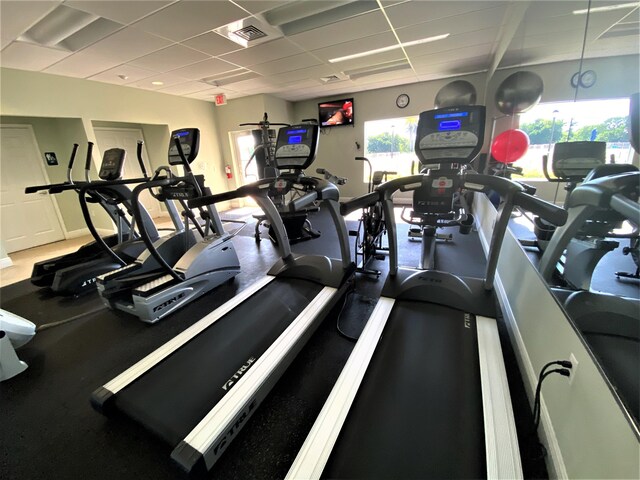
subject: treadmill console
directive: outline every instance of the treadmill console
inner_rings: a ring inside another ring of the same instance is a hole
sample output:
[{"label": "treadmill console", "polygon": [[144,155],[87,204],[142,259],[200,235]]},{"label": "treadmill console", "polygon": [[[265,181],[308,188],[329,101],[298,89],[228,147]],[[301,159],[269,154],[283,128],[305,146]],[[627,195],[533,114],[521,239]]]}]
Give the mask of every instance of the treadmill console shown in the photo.
[{"label": "treadmill console", "polygon": [[105,151],[103,157],[99,173],[99,178],[106,181],[111,181],[120,179],[122,175],[126,154],[125,150],[120,148],[113,148]]},{"label": "treadmill console", "polygon": [[180,155],[174,140],[178,138],[186,161],[190,164],[196,159],[199,149],[199,139],[200,133],[198,128],[188,128],[173,131],[171,135],[168,153],[169,163],[171,165],[183,165],[184,162]]},{"label": "treadmill console", "polygon": [[466,164],[471,162],[479,152],[483,144],[486,112],[485,106],[469,106],[449,107],[422,112],[419,117],[415,147],[415,152],[422,165],[437,163],[442,164],[455,163]]},{"label": "treadmill console", "polygon": [[308,123],[284,127],[279,129],[276,145],[275,158],[275,166],[280,169],[288,169],[303,170],[309,167],[315,159],[317,151],[319,132],[319,126],[316,124]]}]

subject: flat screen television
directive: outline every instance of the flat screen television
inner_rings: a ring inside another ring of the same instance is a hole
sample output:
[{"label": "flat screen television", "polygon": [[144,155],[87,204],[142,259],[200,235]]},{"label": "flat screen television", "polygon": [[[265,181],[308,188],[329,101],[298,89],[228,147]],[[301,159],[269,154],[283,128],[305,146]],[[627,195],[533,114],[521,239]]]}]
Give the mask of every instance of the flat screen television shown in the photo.
[{"label": "flat screen television", "polygon": [[330,127],[344,125],[353,125],[354,121],[354,105],[353,98],[345,98],[347,99],[342,99],[324,102],[318,104],[318,112],[319,122],[321,127]]}]

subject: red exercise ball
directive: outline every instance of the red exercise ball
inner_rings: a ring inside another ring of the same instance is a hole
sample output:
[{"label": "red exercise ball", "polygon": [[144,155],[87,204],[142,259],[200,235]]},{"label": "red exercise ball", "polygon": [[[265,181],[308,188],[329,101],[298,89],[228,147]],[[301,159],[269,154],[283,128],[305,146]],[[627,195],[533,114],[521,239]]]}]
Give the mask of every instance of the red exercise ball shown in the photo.
[{"label": "red exercise ball", "polygon": [[511,129],[503,132],[495,138],[491,146],[491,154],[498,162],[505,163],[512,163],[523,157],[527,151],[529,146],[529,137],[524,131],[517,129]]}]

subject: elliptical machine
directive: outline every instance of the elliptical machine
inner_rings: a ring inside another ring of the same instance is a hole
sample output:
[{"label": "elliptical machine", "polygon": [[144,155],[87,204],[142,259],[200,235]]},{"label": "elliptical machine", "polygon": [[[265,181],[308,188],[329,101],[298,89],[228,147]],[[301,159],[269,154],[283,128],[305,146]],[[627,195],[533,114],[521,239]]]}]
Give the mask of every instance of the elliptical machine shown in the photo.
[{"label": "elliptical machine", "polygon": [[[315,119],[302,120],[301,124],[292,126],[286,123],[270,123],[266,111],[263,120],[257,123],[244,123],[239,125],[244,126],[254,125],[261,128],[252,131],[256,144],[254,152],[250,161],[255,158],[258,168],[258,179],[283,177],[295,183],[296,179],[305,174],[300,168],[289,168],[287,172],[282,172],[277,168],[275,160],[276,153],[275,131],[269,127],[274,126],[282,126],[289,127],[293,139],[300,139],[306,123],[318,123]],[[293,244],[319,237],[321,233],[313,228],[308,218],[309,213],[320,211],[318,206],[312,205],[301,211],[292,212],[288,211],[286,205],[301,195],[300,191],[294,189],[288,191],[288,198],[276,191],[272,199],[279,212],[286,229],[290,244]],[[268,238],[277,246],[277,238],[270,223],[265,215],[254,215],[256,222],[254,237],[257,243],[261,241],[261,228],[268,228]],[[298,148],[306,148],[301,143]],[[294,132],[298,130],[298,135]]]},{"label": "elliptical machine", "polygon": [[[71,175],[78,144],[74,144],[67,172],[67,181],[62,183],[27,187],[24,193],[32,193],[46,189],[53,195],[74,189],[78,194],[85,221],[95,240],[83,246],[75,252],[34,264],[31,281],[36,286],[49,287],[52,292],[63,295],[78,295],[94,290],[97,276],[132,262],[144,249],[143,243],[136,240],[135,230],[132,219],[132,193],[125,185],[97,191],[99,186],[118,180],[121,184],[138,182],[148,179],[141,156],[142,144],[138,145],[137,157],[143,174],[143,178],[120,181],[125,161],[125,151],[117,148],[105,151],[99,173],[99,180],[91,181],[89,174],[92,157],[93,142],[88,142],[87,153],[85,164],[85,181],[74,183]],[[94,227],[86,202],[98,204],[106,211],[109,217],[116,226],[117,232],[102,238]],[[158,233],[147,211],[142,208],[140,221],[154,239],[158,239]],[[117,252],[117,257],[113,257],[110,252]]]},{"label": "elliptical machine", "polygon": [[240,272],[239,261],[232,242],[232,235],[226,233],[216,209],[212,205],[198,208],[199,219],[187,205],[186,201],[211,194],[210,189],[204,185],[204,175],[195,175],[189,165],[196,159],[199,148],[199,129],[192,128],[173,131],[168,154],[170,166],[183,166],[184,176],[175,176],[167,166],[159,167],[149,181],[136,187],[133,192],[134,203],[133,208],[134,216],[139,225],[143,220],[143,208],[139,201],[140,194],[146,190],[151,191],[153,197],[168,204],[175,200],[182,206],[185,223],[174,221],[176,231],[155,241],[144,227],[140,228],[140,235],[147,248],[132,264],[98,277],[98,292],[107,306],[135,315],[144,322],[154,323],[232,278]]},{"label": "elliptical machine", "polygon": [[437,234],[437,228],[458,226],[460,234],[470,234],[474,223],[474,219],[464,195],[460,193],[462,175],[467,167],[458,163],[445,162],[433,165],[431,160],[444,154],[438,149],[438,145],[454,146],[459,149],[450,154],[454,156],[467,149],[469,145],[475,145],[478,139],[484,136],[484,121],[476,122],[476,117],[485,118],[485,106],[469,106],[459,112],[435,114],[424,112],[420,114],[416,137],[420,139],[416,144],[415,151],[421,166],[420,171],[423,175],[422,184],[413,194],[413,207],[408,216],[404,208],[400,217],[406,222],[417,227],[409,230],[409,239],[420,238],[422,242],[422,253],[418,268],[425,270],[435,270],[435,253],[437,240],[452,241],[452,234]]}]

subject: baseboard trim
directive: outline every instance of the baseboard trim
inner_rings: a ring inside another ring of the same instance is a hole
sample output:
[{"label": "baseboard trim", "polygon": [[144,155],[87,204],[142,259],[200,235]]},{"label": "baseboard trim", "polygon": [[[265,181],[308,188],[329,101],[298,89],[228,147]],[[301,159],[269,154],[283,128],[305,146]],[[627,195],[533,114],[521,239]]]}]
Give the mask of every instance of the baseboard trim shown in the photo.
[{"label": "baseboard trim", "polygon": [[85,227],[86,228],[83,228],[71,231],[67,231],[65,234],[65,239],[69,240],[70,239],[76,238],[87,235],[91,235],[89,229]]},{"label": "baseboard trim", "polygon": [[9,256],[2,258],[0,258],[0,269],[7,268],[13,266],[13,263]]}]

